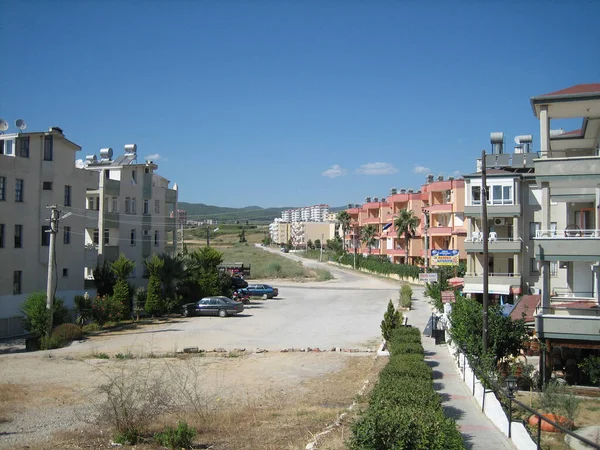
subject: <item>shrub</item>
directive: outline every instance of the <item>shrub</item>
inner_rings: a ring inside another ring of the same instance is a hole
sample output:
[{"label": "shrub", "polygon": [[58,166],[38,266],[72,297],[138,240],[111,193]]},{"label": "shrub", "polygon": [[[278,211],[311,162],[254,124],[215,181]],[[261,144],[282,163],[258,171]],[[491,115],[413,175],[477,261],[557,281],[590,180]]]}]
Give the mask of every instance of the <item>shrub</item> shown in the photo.
[{"label": "shrub", "polygon": [[101,330],[102,329],[100,325],[98,323],[94,322],[93,322],[83,326],[82,329],[83,333],[96,332]]},{"label": "shrub", "polygon": [[590,355],[585,359],[578,365],[584,374],[588,375],[592,384],[600,385],[600,357],[598,356]]},{"label": "shrub", "polygon": [[86,291],[85,295],[76,295],[74,298],[74,304],[77,310],[76,324],[81,327],[87,323],[93,317],[91,307],[92,302],[90,298],[88,293]]},{"label": "shrub", "polygon": [[81,339],[83,334],[82,329],[78,326],[74,324],[70,323],[66,323],[60,325],[54,329],[52,333],[52,337],[55,337],[63,341],[68,342]]},{"label": "shrub", "polygon": [[162,286],[159,275],[164,263],[165,262],[156,255],[144,262],[146,269],[150,276],[148,286],[145,308],[146,312],[154,316],[162,315],[164,312],[164,305],[162,293]]},{"label": "shrub", "polygon": [[413,291],[410,285],[406,284],[404,285],[403,285],[400,291],[400,306],[404,308],[410,308],[411,307]]},{"label": "shrub", "polygon": [[388,303],[387,311],[385,312],[384,317],[380,325],[383,337],[386,341],[390,339],[391,334],[393,330],[399,326],[402,322],[402,314],[396,310],[391,299],[390,299]]},{"label": "shrub", "polygon": [[[23,323],[24,329],[39,337],[43,336],[47,331],[49,323],[50,317],[49,313],[46,307],[46,294],[41,292],[37,292],[29,295],[27,299],[22,305],[21,310],[24,316]],[[53,325],[56,326],[69,321],[69,313],[67,309],[64,305],[64,301],[59,298],[55,298],[53,308]]]},{"label": "shrub", "polygon": [[185,422],[178,422],[177,428],[167,426],[163,432],[155,434],[155,441],[162,446],[174,450],[185,448],[186,449],[192,448],[193,440],[197,433],[196,429],[192,428]]},{"label": "shrub", "polygon": [[104,296],[100,297],[97,297],[91,301],[92,319],[100,325],[102,325],[108,321],[119,321],[122,317],[123,307],[121,302],[117,298],[110,296]]},{"label": "shrub", "polygon": [[47,350],[59,348],[65,346],[65,341],[58,336],[52,335],[48,337],[44,335],[40,339],[40,349]]},{"label": "shrub", "polygon": [[133,313],[138,321],[140,314],[144,312],[147,299],[147,292],[145,288],[140,287],[135,290],[133,298]]}]

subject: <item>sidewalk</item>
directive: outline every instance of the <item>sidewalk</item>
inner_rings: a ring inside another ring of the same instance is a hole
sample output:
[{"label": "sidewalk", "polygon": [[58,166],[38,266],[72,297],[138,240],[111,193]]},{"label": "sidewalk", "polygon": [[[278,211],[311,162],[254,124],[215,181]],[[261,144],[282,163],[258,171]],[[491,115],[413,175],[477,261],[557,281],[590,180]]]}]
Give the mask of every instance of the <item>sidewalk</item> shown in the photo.
[{"label": "sidewalk", "polygon": [[[431,366],[433,371],[434,387],[441,396],[444,410],[447,415],[454,418],[459,426],[467,449],[514,450],[514,446],[495,426],[484,414],[472,395],[470,390],[463,381],[461,372],[457,370],[454,361],[445,344],[435,345],[434,339],[423,335],[422,340],[425,351],[425,361]],[[408,324],[418,328],[422,332],[431,316],[431,309],[428,299],[423,296],[423,288],[416,286],[412,286],[414,291],[413,300],[413,310],[403,313],[408,319]]]}]

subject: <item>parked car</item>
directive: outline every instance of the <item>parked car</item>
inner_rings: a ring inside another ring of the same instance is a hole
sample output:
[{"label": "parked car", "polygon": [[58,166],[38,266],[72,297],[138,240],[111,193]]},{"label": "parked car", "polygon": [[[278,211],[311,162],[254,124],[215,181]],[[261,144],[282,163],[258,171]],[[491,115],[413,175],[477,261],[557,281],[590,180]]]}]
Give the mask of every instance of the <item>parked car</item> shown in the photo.
[{"label": "parked car", "polygon": [[238,289],[245,288],[248,286],[247,280],[246,282],[242,277],[236,276],[234,276],[231,278],[234,289]]},{"label": "parked car", "polygon": [[217,315],[220,317],[226,317],[229,315],[234,315],[243,311],[244,307],[243,303],[235,301],[225,296],[214,296],[212,297],[206,297],[194,303],[189,303],[182,306],[182,310],[181,312],[183,316],[208,315]]},{"label": "parked car", "polygon": [[239,291],[250,296],[261,297],[264,299],[278,297],[278,289],[268,285],[264,284],[249,284],[247,288],[241,289]]}]

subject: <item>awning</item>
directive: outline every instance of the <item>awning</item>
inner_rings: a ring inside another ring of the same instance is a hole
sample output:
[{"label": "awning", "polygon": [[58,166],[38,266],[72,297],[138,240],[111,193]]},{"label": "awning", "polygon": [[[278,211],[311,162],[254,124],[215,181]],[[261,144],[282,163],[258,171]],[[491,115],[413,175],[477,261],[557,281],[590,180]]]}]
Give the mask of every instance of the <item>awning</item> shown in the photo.
[{"label": "awning", "polygon": [[392,225],[392,223],[387,223],[389,224],[384,225],[382,229],[382,231],[384,231],[391,227]]},{"label": "awning", "polygon": [[448,284],[453,287],[459,287],[464,285],[464,278],[460,277],[455,277],[447,280]]},{"label": "awning", "polygon": [[[510,286],[506,285],[488,284],[488,293],[490,294],[509,295],[510,291]],[[483,284],[466,283],[462,291],[464,293],[483,293]]]}]

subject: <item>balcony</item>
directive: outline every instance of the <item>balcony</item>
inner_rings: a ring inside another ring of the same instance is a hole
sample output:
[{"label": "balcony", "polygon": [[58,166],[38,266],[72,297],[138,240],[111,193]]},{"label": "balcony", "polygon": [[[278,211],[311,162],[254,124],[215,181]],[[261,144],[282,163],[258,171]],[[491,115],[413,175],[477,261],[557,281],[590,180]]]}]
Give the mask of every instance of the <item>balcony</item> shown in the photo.
[{"label": "balcony", "polygon": [[567,190],[560,194],[582,194],[581,189],[590,187],[595,185],[597,177],[600,172],[600,156],[585,156],[581,157],[555,158],[539,159],[534,160],[536,181],[545,181],[549,182],[550,189],[557,188],[562,188]]},{"label": "balcony", "polygon": [[591,299],[561,298],[553,298],[550,307],[543,307],[539,306],[536,310],[535,322],[537,335],[542,339],[582,340],[587,341],[600,341],[600,308],[597,302]]},{"label": "balcony", "polygon": [[551,261],[597,261],[600,254],[600,229],[565,229],[564,231],[550,230],[537,230],[534,238],[535,246],[535,254],[537,259]]},{"label": "balcony", "polygon": [[165,219],[165,229],[168,231],[172,231],[176,229],[176,220],[177,219],[168,217],[166,218]]},{"label": "balcony", "polygon": [[[516,291],[521,288],[522,278],[520,274],[516,273],[493,273],[488,275],[488,292],[491,294],[508,295]],[[474,273],[469,273],[465,275],[464,280],[465,286],[463,290],[464,293],[483,293],[483,278],[482,274]]]},{"label": "balcony", "polygon": [[390,249],[386,250],[386,254],[388,255],[399,256],[406,256],[406,252],[405,249],[395,248],[397,249]]},{"label": "balcony", "polygon": [[366,217],[368,218],[364,218],[362,223],[365,224],[379,224],[380,222],[380,218],[378,217]]},{"label": "balcony", "polygon": [[97,265],[98,261],[98,255],[99,255],[97,246],[92,244],[90,245],[86,245],[85,248],[84,254],[86,263],[93,263],[94,268]]},{"label": "balcony", "polygon": [[[522,215],[521,210],[522,209],[520,204],[506,205],[496,205],[488,203],[487,212],[488,218],[503,217],[518,217]],[[481,205],[465,205],[464,209],[464,213],[466,217],[481,217]]]},{"label": "balcony", "polygon": [[431,227],[427,230],[429,236],[451,236],[452,232],[452,227],[437,226],[435,227]]},{"label": "balcony", "polygon": [[358,249],[359,252],[364,254],[367,255],[371,254],[372,255],[379,255],[381,254],[381,250],[378,248],[371,248],[371,249],[364,247],[362,247]]},{"label": "balcony", "polygon": [[104,215],[104,227],[107,228],[119,228],[119,214],[114,212],[105,212]]},{"label": "balcony", "polygon": [[165,202],[168,203],[173,204],[177,202],[177,191],[172,189],[167,189],[165,195]]},{"label": "balcony", "polygon": [[[518,238],[492,238],[488,239],[488,251],[492,253],[520,253],[522,246],[522,240]],[[465,239],[465,252],[477,252],[479,253],[483,251],[483,243],[480,234],[473,233],[472,237],[469,239]]]},{"label": "balcony", "polygon": [[449,203],[444,203],[442,204],[436,204],[426,207],[426,209],[431,215],[435,214],[446,213],[451,213],[453,210],[453,204]]},{"label": "balcony", "polygon": [[118,197],[120,193],[120,181],[116,180],[109,179],[105,179],[104,182],[104,193],[105,195]]}]

